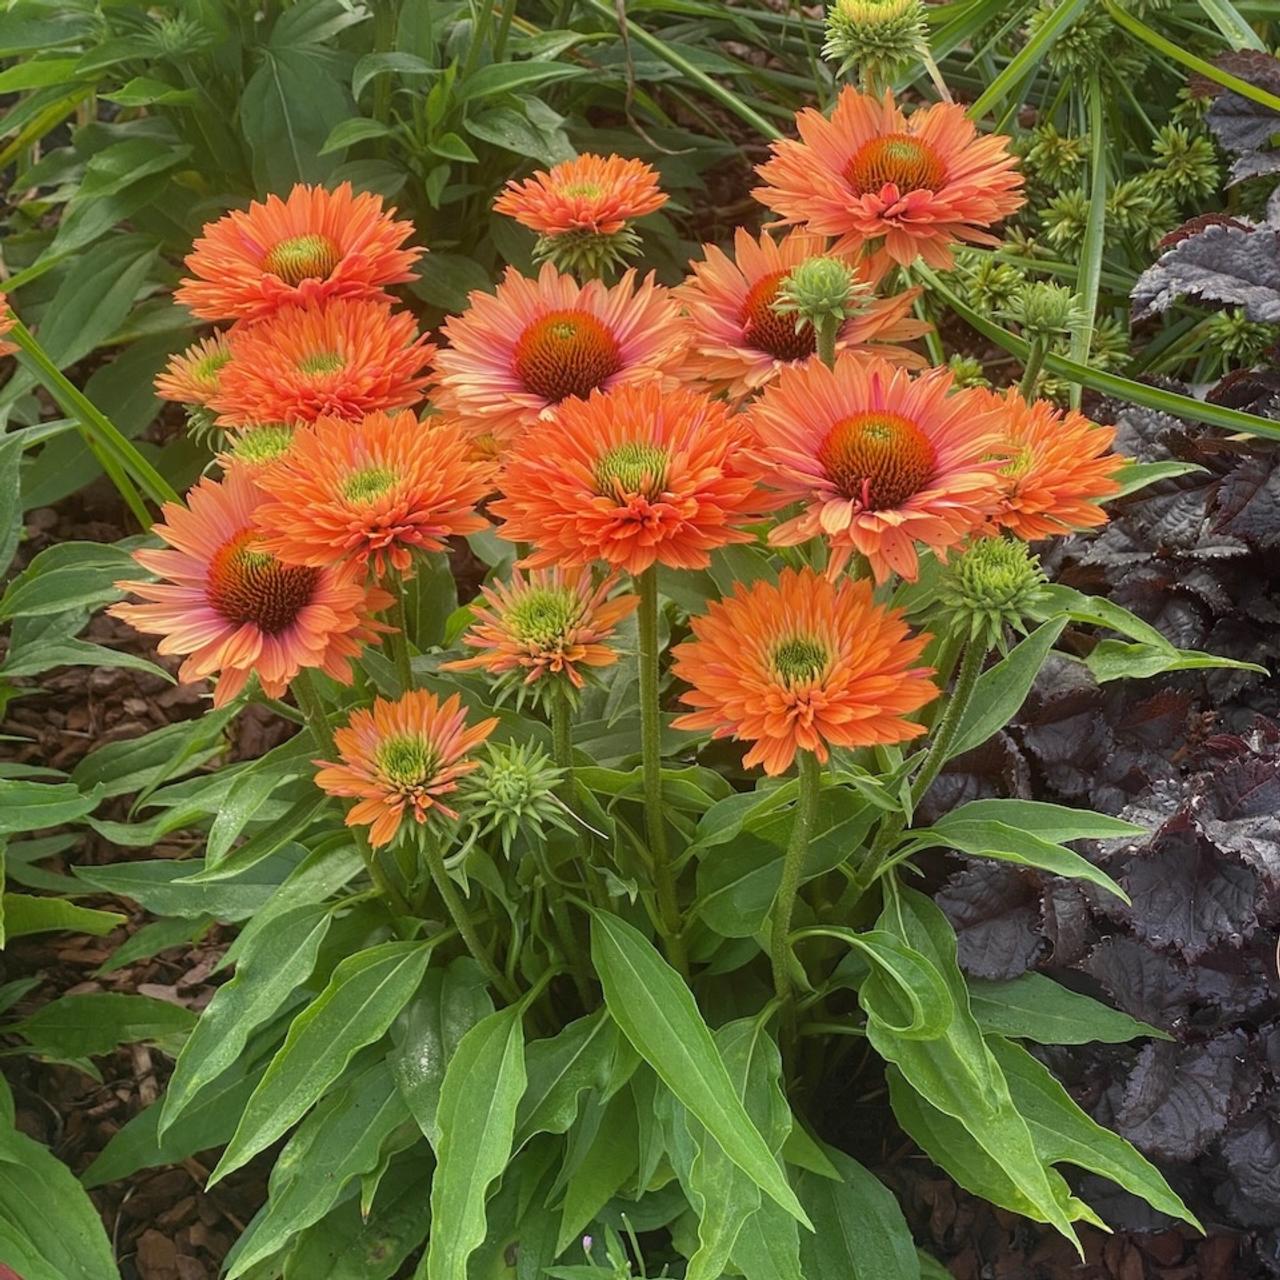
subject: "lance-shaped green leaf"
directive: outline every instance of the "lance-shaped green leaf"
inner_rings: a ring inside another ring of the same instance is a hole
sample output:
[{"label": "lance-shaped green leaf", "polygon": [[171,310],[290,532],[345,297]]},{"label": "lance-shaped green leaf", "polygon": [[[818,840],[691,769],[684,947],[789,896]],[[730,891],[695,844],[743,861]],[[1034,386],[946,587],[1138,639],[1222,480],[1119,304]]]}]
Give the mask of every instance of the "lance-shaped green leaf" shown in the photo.
[{"label": "lance-shaped green leaf", "polygon": [[605,1092],[610,1081],[619,1037],[617,1026],[603,1009],[569,1024],[556,1036],[529,1044],[526,1055],[528,1084],[519,1106],[517,1126],[517,1145],[522,1144],[539,1132],[566,1133],[577,1118],[583,1092],[592,1088]]},{"label": "lance-shaped green leaf", "polygon": [[1008,981],[969,980],[972,1011],[983,1031],[1044,1044],[1124,1043],[1141,1036],[1169,1039],[1165,1032],[1064,986],[1032,970]]},{"label": "lance-shaped green leaf", "polygon": [[295,1019],[283,1044],[248,1103],[237,1130],[210,1179],[210,1185],[241,1166],[291,1128],[339,1077],[356,1051],[379,1039],[419,986],[432,950],[431,942],[387,942],[348,957],[338,965],[323,993]]},{"label": "lance-shaped green leaf", "polygon": [[251,1033],[273,1015],[311,975],[319,949],[332,919],[332,911],[322,905],[301,906],[277,918],[273,929],[256,937],[255,944],[241,955],[234,978],[217,989],[180,1053],[164,1100],[159,1129],[160,1138],[204,1088],[237,1060]]},{"label": "lance-shaped green leaf", "polygon": [[431,1194],[431,1218],[438,1228],[432,1231],[428,1251],[416,1275],[427,1280],[467,1280],[467,1260],[484,1239],[486,1231],[485,1201],[491,1184],[500,1176],[511,1154],[518,1105],[526,1084],[521,1006],[510,1006],[487,1017],[465,1034],[446,1070],[437,1113],[439,1126],[438,1163]]},{"label": "lance-shaped green leaf", "polygon": [[807,1217],[761,1133],[746,1111],[690,990],[641,933],[611,913],[592,912],[592,958],[601,980],[609,1013],[623,1033],[673,1093],[719,1143],[727,1156],[779,1205],[808,1227]]}]

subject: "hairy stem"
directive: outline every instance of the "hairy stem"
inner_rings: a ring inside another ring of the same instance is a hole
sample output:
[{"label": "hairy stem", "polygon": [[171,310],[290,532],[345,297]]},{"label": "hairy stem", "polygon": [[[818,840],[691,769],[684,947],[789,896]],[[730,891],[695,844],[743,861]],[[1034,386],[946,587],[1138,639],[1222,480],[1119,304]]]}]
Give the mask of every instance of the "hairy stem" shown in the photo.
[{"label": "hairy stem", "polygon": [[[794,1024],[793,989],[791,975],[794,953],[790,938],[791,924],[817,810],[821,771],[813,752],[801,750],[797,755],[799,789],[790,839],[783,862],[781,882],[773,907],[771,922],[771,961],[775,992],[783,1012],[784,1027]],[[783,1034],[785,1039],[792,1040],[791,1034]]]}]

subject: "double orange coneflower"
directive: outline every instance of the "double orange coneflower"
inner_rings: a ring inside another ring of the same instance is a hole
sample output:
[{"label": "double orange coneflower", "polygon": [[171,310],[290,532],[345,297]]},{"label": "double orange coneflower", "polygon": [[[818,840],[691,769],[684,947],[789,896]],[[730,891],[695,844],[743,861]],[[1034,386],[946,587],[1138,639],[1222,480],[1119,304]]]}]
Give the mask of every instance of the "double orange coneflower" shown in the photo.
[{"label": "double orange coneflower", "polygon": [[[935,105],[905,117],[893,103],[848,89],[830,119],[802,111],[799,140],[776,144],[757,196],[796,228],[778,239],[737,231],[733,258],[713,245],[674,291],[628,270],[612,285],[544,265],[532,280],[514,271],[444,326],[438,351],[386,291],[410,277],[409,228],[372,196],[304,187],[220,219],[198,241],[178,296],[198,317],[227,325],[170,362],[157,389],[217,418],[225,433],[222,480],[204,479],[154,530],[169,546],[135,555],[160,581],[121,584],[144,602],[116,605],[117,615],[161,637],[160,651],[185,654],[181,679],[218,677],[218,706],[242,692],[254,672],[272,697],[309,667],[347,683],[352,659],[393,629],[378,620],[418,554],[485,528],[484,501],[506,539],[525,544],[525,571],[486,588],[462,641],[473,653],[444,667],[572,690],[616,658],[615,628],[638,604],[618,575],[707,568],[715,550],[763,536],[774,546],[825,543],[825,571],[785,569],[778,580],[744,584],[691,622],[693,637],[673,650],[673,672],[689,684],[681,727],[750,743],[745,763],[783,773],[801,750],[826,760],[830,747],[902,742],[923,732],[913,717],[938,691],[921,658],[927,639],[874,599],[872,581],[915,578],[922,548],[939,555],[1002,529],[1033,539],[1099,524],[1119,466],[1110,430],[1019,395],[960,389],[907,345],[927,328],[909,314],[917,291],[873,295],[892,263],[947,263],[954,244],[989,242],[989,226],[1018,206],[1020,180],[1002,137],[979,137],[957,107]],[[459,700],[412,690],[354,714],[317,778],[326,791],[358,799],[347,822],[368,825],[375,845],[392,841],[403,823],[451,814],[444,802],[495,722],[468,725]],[[652,170],[637,160],[584,156],[509,186],[495,206],[537,232],[552,253],[558,236],[622,236],[665,201]],[[835,330],[833,368],[818,358],[814,327],[775,307],[795,269],[828,257],[842,263],[858,299]],[[418,420],[424,391],[443,414]]]}]

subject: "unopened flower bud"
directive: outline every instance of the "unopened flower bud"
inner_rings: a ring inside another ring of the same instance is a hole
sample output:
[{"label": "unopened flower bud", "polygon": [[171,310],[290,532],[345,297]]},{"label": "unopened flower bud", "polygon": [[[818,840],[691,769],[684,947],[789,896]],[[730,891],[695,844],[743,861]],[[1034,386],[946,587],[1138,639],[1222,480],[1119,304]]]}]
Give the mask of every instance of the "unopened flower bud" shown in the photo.
[{"label": "unopened flower bud", "polygon": [[542,235],[536,241],[532,252],[536,262],[551,262],[559,271],[586,279],[602,278],[607,273],[625,266],[626,260],[639,254],[641,247],[639,235],[628,226],[615,232],[605,233],[585,229]]},{"label": "unopened flower bud", "polygon": [[554,767],[546,753],[531,745],[507,745],[490,747],[490,754],[468,780],[466,789],[469,800],[469,815],[474,839],[496,832],[504,853],[509,856],[516,838],[522,833],[531,841],[543,840],[546,825],[570,829],[563,807],[555,794],[564,772]]},{"label": "unopened flower bud", "polygon": [[218,457],[225,470],[227,465],[234,463],[250,467],[264,466],[278,459],[287,453],[293,441],[295,428],[283,422],[267,422],[240,428],[228,435],[226,442],[228,446]]},{"label": "unopened flower bud", "polygon": [[793,268],[780,285],[772,308],[779,314],[795,314],[797,332],[808,322],[818,327],[824,324],[839,324],[861,310],[871,287],[858,280],[856,270],[843,259],[827,256],[815,256]]},{"label": "unopened flower bud", "polygon": [[919,58],[927,51],[925,15],[922,0],[834,0],[827,11],[826,34],[823,53],[827,59],[838,63],[837,74],[842,76],[852,69],[869,69],[875,80],[886,78],[898,68]]},{"label": "unopened flower bud", "polygon": [[979,539],[949,561],[944,570],[938,594],[938,608],[954,631],[967,642],[1004,651],[1006,626],[1025,634],[1024,620],[1035,607],[1047,582],[1038,560],[1022,540],[1006,536]]},{"label": "unopened flower bud", "polygon": [[1077,294],[1068,287],[1046,282],[1027,282],[1016,292],[1006,306],[1005,315],[1019,325],[1024,337],[1039,337],[1046,338],[1070,333],[1087,319],[1087,314],[1082,307]]}]

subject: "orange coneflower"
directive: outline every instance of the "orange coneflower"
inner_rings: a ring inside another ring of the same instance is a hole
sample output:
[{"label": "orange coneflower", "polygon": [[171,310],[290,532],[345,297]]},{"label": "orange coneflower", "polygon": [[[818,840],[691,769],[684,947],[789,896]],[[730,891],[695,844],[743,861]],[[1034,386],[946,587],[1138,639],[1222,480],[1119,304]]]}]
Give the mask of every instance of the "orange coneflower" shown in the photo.
[{"label": "orange coneflower", "polygon": [[504,496],[490,508],[506,521],[501,531],[505,539],[533,543],[528,565],[578,565],[600,560],[638,574],[656,562],[675,568],[706,568],[712,549],[752,538],[740,528],[768,507],[745,452],[748,439],[744,423],[722,404],[685,388],[669,392],[650,382],[564,403],[555,421],[526,432],[509,455],[497,485]]},{"label": "orange coneflower", "polygon": [[553,166],[549,171],[539,170],[523,181],[510,180],[495,202],[493,208],[542,235],[560,235],[583,231],[607,236],[619,233],[630,221],[658,210],[669,198],[659,190],[657,173],[643,160],[585,154]]},{"label": "orange coneflower", "polygon": [[244,211],[233,211],[206,227],[185,262],[195,279],[185,279],[174,294],[197,318],[258,320],[287,305],[308,306],[333,297],[390,300],[382,286],[412,279],[411,266],[424,249],[400,247],[414,229],[409,221],[395,221],[376,194],[353,195],[349,182],[333,190],[296,184],[285,201],[274,195]]},{"label": "orange coneflower", "polygon": [[493,466],[472,454],[469,440],[456,423],[438,419],[421,424],[411,411],[396,414],[374,413],[355,423],[326,417],[297,433],[287,453],[257,475],[257,482],[272,500],[261,505],[256,516],[264,547],[288,563],[319,566],[343,559],[372,564],[378,576],[389,566],[403,573],[411,567],[413,550],[440,551],[449,537],[488,528],[488,522],[476,512],[476,505],[492,491]]},{"label": "orange coneflower", "polygon": [[994,517],[997,523],[1023,539],[1035,540],[1102,525],[1108,518],[1098,502],[1116,494],[1121,487],[1114,476],[1129,460],[1109,451],[1115,437],[1115,428],[1096,424],[1076,410],[1063,411],[1044,399],[1028,403],[1015,388],[1001,394],[985,393],[988,405],[1000,411],[1007,458],[1000,471],[1004,498]]},{"label": "orange coneflower", "polygon": [[14,328],[17,322],[17,318],[8,302],[5,294],[0,291],[0,357],[11,354],[18,349],[16,345],[5,340],[3,336]]},{"label": "orange coneflower", "polygon": [[479,762],[469,757],[499,723],[494,717],[468,727],[465,709],[456,693],[442,703],[434,693],[415,689],[395,701],[377,698],[371,709],[358,709],[333,737],[342,762],[315,761],[321,766],[315,777],[318,785],[330,795],[359,798],[345,817],[347,826],[368,825],[370,844],[378,848],[393,841],[406,814],[419,824],[427,822],[432,809],[454,820],[458,814],[440,799],[457,789],[457,780],[476,768]]},{"label": "orange coneflower", "polygon": [[[735,260],[714,245],[704,245],[705,262],[689,264],[693,276],[673,292],[685,308],[689,346],[681,377],[714,393],[725,391],[735,401],[747,396],[774,379],[781,368],[812,356],[816,349],[815,329],[807,323],[798,328],[795,314],[780,314],[772,308],[789,273],[804,262],[826,253],[828,239],[797,229],[778,241],[766,233],[757,238],[741,227],[735,233]],[[908,315],[919,290],[913,288],[888,299],[872,299],[840,328],[836,349],[878,354],[911,368],[926,364],[922,356],[896,344],[922,336],[931,326]]]},{"label": "orange coneflower", "polygon": [[154,386],[158,395],[167,400],[174,401],[190,406],[206,406],[218,390],[220,373],[232,357],[226,334],[216,331],[213,335],[200,339],[180,353],[171,356],[164,371],[155,378]]},{"label": "orange coneflower", "polygon": [[179,671],[179,680],[193,682],[219,674],[213,705],[222,706],[237,695],[255,672],[268,696],[280,697],[301,668],[319,668],[336,681],[351,683],[350,661],[384,629],[371,616],[391,603],[388,593],[366,585],[357,565],[312,568],[286,565],[261,548],[253,519],[263,496],[243,470],[234,467],[221,482],[205,477],[188,495],[187,504],[165,504],[164,521],[153,528],[170,548],[135,550],[134,559],[162,582],[126,581],[117,584],[148,603],[115,605],[110,611],[143,632],[164,636],[157,647],[161,654],[189,654]]},{"label": "orange coneflower", "polygon": [[799,224],[816,233],[841,237],[841,244],[855,247],[883,239],[874,274],[881,274],[891,260],[907,266],[919,255],[931,266],[944,269],[952,264],[950,248],[958,241],[983,244],[997,243],[984,229],[1021,207],[1021,178],[1003,135],[978,136],[962,105],[943,103],[917,109],[908,119],[887,92],[883,99],[845,87],[829,120],[810,107],[796,115],[800,139],[774,142],[772,158],[756,170],[765,183],[752,194],[787,224]]},{"label": "orange coneflower", "polygon": [[674,720],[675,727],[753,742],[743,764],[761,764],[770,776],[785,772],[801,748],[826,761],[829,746],[861,747],[900,742],[923,734],[924,727],[905,718],[937,696],[931,669],[915,666],[930,637],[911,635],[900,614],[874,604],[870,582],[845,579],[837,585],[807,569],[784,569],[776,585],[764,580],[736,586],[733,596],[710,605],[706,614],[690,620],[694,638],[673,649],[673,672],[692,686],[680,699],[695,710]]},{"label": "orange coneflower", "polygon": [[[283,458],[291,447],[299,429],[289,424],[266,422],[226,431],[221,440],[222,447],[215,457],[216,462],[225,472],[237,466],[253,474]],[[259,478],[254,474],[255,481]]]},{"label": "orange coneflower", "polygon": [[401,408],[418,400],[427,381],[424,369],[436,350],[417,331],[413,316],[405,311],[393,312],[388,304],[359,300],[335,299],[309,308],[289,307],[254,325],[233,330],[228,336],[232,359],[223,367],[210,406],[225,427],[264,421],[311,422],[322,416],[356,419],[374,411]]},{"label": "orange coneflower", "polygon": [[445,671],[482,669],[494,675],[523,674],[526,685],[551,675],[564,675],[575,689],[585,685],[579,667],[605,667],[617,661],[617,653],[607,642],[618,623],[637,608],[639,597],[631,593],[608,598],[618,579],[613,574],[595,586],[590,567],[556,568],[514,574],[510,582],[482,587],[483,605],[472,605],[476,623],[461,637],[465,644],[480,651],[475,656],[443,664]]},{"label": "orange coneflower", "polygon": [[491,435],[504,444],[540,418],[550,416],[563,401],[619,385],[655,379],[676,368],[683,343],[675,301],[650,276],[638,284],[634,271],[627,271],[612,288],[594,280],[582,286],[547,263],[534,281],[509,268],[495,294],[472,293],[469,311],[446,321],[442,331],[450,344],[436,356],[437,392],[434,400],[442,411],[459,417],[476,436]]},{"label": "orange coneflower", "polygon": [[1002,491],[998,471],[1003,462],[1000,414],[978,393],[966,390],[951,394],[953,378],[948,369],[930,370],[916,378],[882,360],[846,355],[831,370],[816,360],[784,371],[748,412],[756,437],[755,455],[768,481],[785,502],[805,502],[806,511],[772,530],[770,542],[789,546],[821,535],[830,545],[829,574],[838,576],[855,552],[866,556],[878,582],[895,572],[913,581],[917,574],[917,540],[939,552],[960,542],[997,509]]}]

